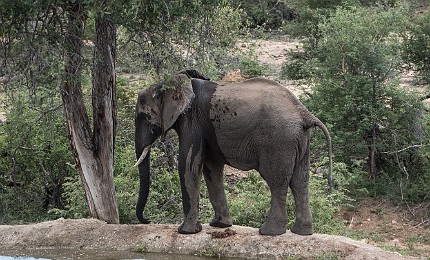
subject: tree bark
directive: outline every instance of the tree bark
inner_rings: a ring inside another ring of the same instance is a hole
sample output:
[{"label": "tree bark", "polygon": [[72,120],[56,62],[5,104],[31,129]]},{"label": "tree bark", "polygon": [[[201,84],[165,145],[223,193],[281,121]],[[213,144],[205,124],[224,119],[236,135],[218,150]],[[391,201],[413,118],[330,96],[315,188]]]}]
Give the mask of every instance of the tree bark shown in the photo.
[{"label": "tree bark", "polygon": [[377,172],[376,155],[376,140],[377,136],[376,129],[377,125],[373,125],[372,129],[372,133],[371,142],[369,149],[369,159],[370,173],[370,177],[372,181],[375,181],[377,176]]},{"label": "tree bark", "polygon": [[99,14],[96,18],[95,22],[96,26],[96,37],[93,61],[93,88],[92,99],[93,107],[94,129],[93,141],[94,145],[94,154],[98,167],[98,175],[99,179],[95,181],[104,200],[100,201],[107,210],[109,222],[114,223],[119,223],[118,211],[118,207],[115,195],[115,191],[113,175],[114,171],[114,151],[116,124],[116,94],[115,90],[116,86],[115,63],[116,55],[116,28],[109,14]]},{"label": "tree bark", "polygon": [[116,119],[115,114],[115,75],[114,71],[115,65],[115,28],[110,19],[103,16],[97,17],[96,39],[94,56],[93,77],[93,106],[94,132],[91,131],[90,122],[84,102],[80,77],[81,73],[83,60],[81,51],[82,47],[82,38],[84,33],[85,17],[84,8],[80,1],[70,4],[68,11],[68,23],[65,41],[65,73],[61,91],[67,123],[69,138],[74,155],[77,169],[81,177],[85,192],[89,210],[91,216],[105,221],[109,223],[119,223],[118,208],[114,191],[113,172],[113,154]]}]

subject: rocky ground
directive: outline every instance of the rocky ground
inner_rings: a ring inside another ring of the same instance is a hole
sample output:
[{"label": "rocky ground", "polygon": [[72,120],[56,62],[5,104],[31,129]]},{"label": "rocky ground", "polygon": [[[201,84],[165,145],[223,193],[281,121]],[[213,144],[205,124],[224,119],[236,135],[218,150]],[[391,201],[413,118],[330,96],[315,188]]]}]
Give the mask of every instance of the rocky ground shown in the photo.
[{"label": "rocky ground", "polygon": [[46,249],[52,249],[108,250],[114,252],[122,251],[153,252],[158,252],[218,257],[235,257],[267,259],[366,259],[415,259],[411,257],[406,257],[396,253],[388,252],[360,241],[356,241],[346,237],[317,234],[306,236],[295,235],[288,231],[283,235],[271,237],[258,235],[258,229],[247,227],[235,226],[225,229],[213,228],[204,224],[202,233],[191,235],[185,235],[177,234],[177,225],[161,225],[157,224],[141,225],[121,225],[107,224],[101,221],[93,219],[58,219],[58,220],[28,225],[6,225],[0,226],[0,254],[13,250]]}]

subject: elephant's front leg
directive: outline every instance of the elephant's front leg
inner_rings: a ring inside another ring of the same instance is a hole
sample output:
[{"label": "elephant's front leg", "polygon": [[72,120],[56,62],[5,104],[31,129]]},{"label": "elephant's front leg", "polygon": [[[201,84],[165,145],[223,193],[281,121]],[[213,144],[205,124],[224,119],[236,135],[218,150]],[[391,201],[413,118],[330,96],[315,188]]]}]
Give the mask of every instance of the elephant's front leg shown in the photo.
[{"label": "elephant's front leg", "polygon": [[198,145],[191,145],[184,149],[180,148],[179,163],[179,170],[181,185],[183,203],[183,207],[185,218],[181,226],[179,227],[178,232],[184,234],[192,234],[200,232],[202,229],[202,225],[198,220],[199,216],[198,207],[199,203],[200,185],[203,162],[203,149],[202,144]]}]

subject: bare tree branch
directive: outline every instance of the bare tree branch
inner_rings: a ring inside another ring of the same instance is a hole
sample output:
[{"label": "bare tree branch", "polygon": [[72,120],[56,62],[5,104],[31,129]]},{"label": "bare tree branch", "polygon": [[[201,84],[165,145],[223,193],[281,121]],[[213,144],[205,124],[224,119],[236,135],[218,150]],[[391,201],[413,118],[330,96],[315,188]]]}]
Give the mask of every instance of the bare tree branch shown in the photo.
[{"label": "bare tree branch", "polygon": [[415,148],[422,148],[428,146],[425,144],[417,144],[413,145],[403,148],[399,150],[386,152],[380,152],[383,154],[393,154],[403,152],[403,151]]}]

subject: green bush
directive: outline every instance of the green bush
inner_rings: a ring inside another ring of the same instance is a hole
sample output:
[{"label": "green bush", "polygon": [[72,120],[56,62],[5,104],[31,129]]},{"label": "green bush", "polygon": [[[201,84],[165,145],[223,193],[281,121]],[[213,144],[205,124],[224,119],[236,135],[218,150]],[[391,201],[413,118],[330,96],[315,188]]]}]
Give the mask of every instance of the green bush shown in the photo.
[{"label": "green bush", "polygon": [[248,1],[244,1],[230,0],[233,6],[238,6],[244,10],[244,19],[250,28],[256,28],[261,27],[265,29],[278,29],[282,24],[286,22],[297,18],[297,12],[288,6],[288,5],[285,1],[269,0]]},{"label": "green bush", "polygon": [[[382,145],[395,142],[392,136],[407,128],[408,124],[415,125],[413,121],[418,119],[407,115],[420,115],[410,110],[419,110],[419,103],[411,103],[414,98],[395,90],[399,83],[396,79],[400,67],[399,52],[400,46],[393,34],[401,28],[403,14],[398,11],[382,12],[360,8],[354,9],[339,9],[335,15],[320,25],[322,40],[316,50],[317,57],[312,62],[311,68],[313,83],[317,85],[313,90],[313,97],[309,101],[308,106],[315,111],[318,117],[331,125],[337,125],[330,130],[334,136],[334,145],[338,158],[346,162],[352,157],[359,158],[367,157],[371,145],[372,131],[376,130],[378,134],[377,138],[380,152],[388,149]],[[415,140],[404,140],[411,142]]]},{"label": "green bush", "polygon": [[426,84],[430,84],[430,29],[428,25],[430,24],[430,12],[426,12],[426,14],[420,16],[414,17],[410,25],[408,32],[404,35],[403,48],[403,57],[411,66],[413,68],[417,70],[421,77],[426,83]]},{"label": "green bush", "polygon": [[257,172],[251,172],[247,178],[240,179],[236,182],[226,185],[227,189],[227,198],[231,216],[235,225],[239,225],[255,227],[259,227],[264,223],[270,208],[270,191],[265,181],[261,178]]},{"label": "green bush", "polygon": [[[45,95],[39,100],[30,101],[24,93],[15,92],[3,101],[6,103],[10,102],[14,104],[9,109],[6,120],[0,127],[0,211],[0,222],[6,223],[11,222],[24,222],[44,219],[48,217],[47,211],[53,208],[63,208],[65,204],[63,181],[74,174],[72,164],[73,160],[69,149],[65,126],[61,109],[56,108],[52,105],[59,101],[57,96],[53,95],[49,98]],[[44,98],[52,100],[43,103]]]},{"label": "green bush", "polygon": [[[329,126],[333,138],[334,148],[338,160],[353,166],[355,161],[366,162],[361,168],[371,173],[371,179],[376,182],[375,188],[369,188],[370,193],[383,194],[396,192],[399,199],[405,199],[407,194],[406,188],[400,194],[398,188],[400,184],[414,189],[420,187],[414,185],[415,180],[418,184],[428,179],[428,157],[423,154],[425,145],[419,145],[428,142],[428,134],[424,129],[427,119],[423,117],[424,113],[423,105],[417,96],[400,88],[398,78],[401,67],[401,45],[400,36],[406,23],[407,14],[401,7],[388,10],[359,8],[339,8],[334,15],[320,24],[321,40],[314,52],[315,58],[310,63],[313,88],[312,98],[307,101],[308,107]],[[410,193],[408,200],[415,201],[426,198],[420,195],[428,190],[421,187],[420,191]]]},{"label": "green bush", "polygon": [[258,59],[257,54],[255,49],[250,49],[248,53],[246,53],[240,57],[240,61],[239,68],[240,70],[245,76],[250,77],[260,76],[263,75],[263,71],[264,69],[262,65],[260,63]]},{"label": "green bush", "polygon": [[337,7],[342,6],[357,6],[358,2],[354,0],[304,0],[294,0],[290,2],[293,9],[297,11],[298,15],[297,19],[293,21],[283,24],[282,29],[283,32],[294,37],[304,37],[308,38],[311,49],[315,48],[320,37],[319,32],[319,23],[323,20],[328,18],[334,14]]},{"label": "green bush", "polygon": [[134,5],[132,13],[128,10],[121,10],[124,14],[122,23],[123,27],[119,27],[118,40],[118,68],[124,72],[134,72],[143,73],[149,69],[159,78],[175,73],[185,68],[190,67],[200,70],[212,78],[220,75],[228,64],[229,58],[234,55],[235,39],[247,28],[242,26],[243,11],[239,8],[233,7],[226,1],[170,1],[168,5],[161,1],[156,1],[149,5]]},{"label": "green bush", "polygon": [[293,80],[297,80],[304,79],[308,78],[310,75],[310,73],[307,67],[307,59],[305,53],[301,52],[290,52],[290,56],[292,60],[293,61],[286,61],[282,64],[281,71],[281,77]]}]

